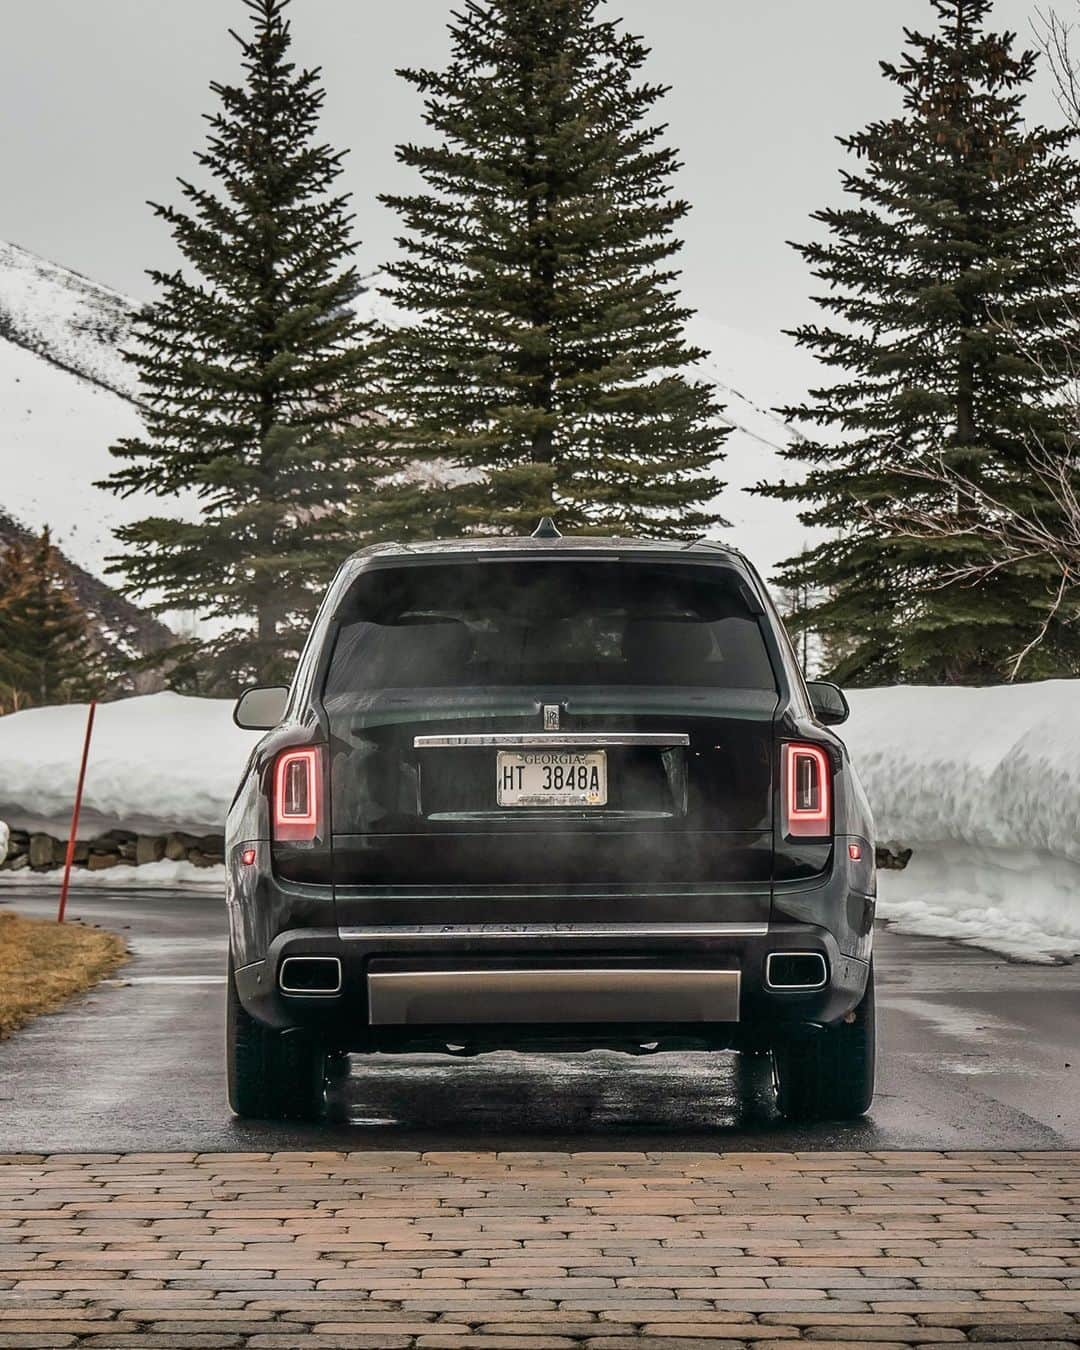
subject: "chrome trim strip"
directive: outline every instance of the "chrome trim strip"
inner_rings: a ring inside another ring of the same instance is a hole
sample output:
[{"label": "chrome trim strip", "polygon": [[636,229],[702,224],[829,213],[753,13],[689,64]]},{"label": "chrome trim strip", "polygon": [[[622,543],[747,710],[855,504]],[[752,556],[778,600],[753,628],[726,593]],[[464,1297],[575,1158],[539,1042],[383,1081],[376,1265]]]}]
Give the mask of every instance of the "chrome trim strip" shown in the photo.
[{"label": "chrome trim strip", "polygon": [[738,970],[623,968],[463,969],[444,971],[372,971],[367,978],[371,1025],[436,1025],[667,1022],[738,1022],[740,1010],[740,974]]},{"label": "chrome trim strip", "polygon": [[[823,953],[816,951],[779,951],[769,953],[766,958],[765,969],[765,983],[768,988],[780,992],[792,991],[794,992],[819,990],[825,987],[828,982],[828,963]],[[771,964],[774,957],[790,957],[792,956],[813,957],[820,961],[823,973],[822,979],[818,982],[807,984],[774,984],[771,979]]]},{"label": "chrome trim strip", "polygon": [[491,733],[432,735],[416,735],[412,744],[416,749],[497,747],[510,748],[578,748],[635,747],[654,747],[669,748],[690,746],[690,739],[687,733],[578,732]]},{"label": "chrome trim strip", "polygon": [[548,923],[516,924],[344,926],[338,928],[338,937],[343,940],[408,940],[416,938],[454,941],[471,938],[515,939],[525,937],[589,938],[615,936],[658,937],[730,937],[766,936],[769,930],[767,923],[740,923],[688,924],[643,924],[621,923],[602,924]]},{"label": "chrome trim strip", "polygon": [[[342,989],[342,962],[337,956],[309,955],[285,956],[280,965],[278,975],[278,985],[282,993],[295,996],[316,997],[325,997],[339,994]],[[337,977],[336,985],[332,988],[301,988],[287,985],[285,981],[286,968],[292,961],[329,962],[335,964]]]},{"label": "chrome trim strip", "polygon": [[[525,820],[563,821],[572,820],[595,821],[599,811],[605,822],[612,821],[625,822],[678,819],[675,811],[653,811],[610,809],[601,806],[591,807],[579,805],[512,808],[514,821]],[[506,821],[509,808],[502,807],[497,809],[456,812],[432,812],[425,818],[430,821],[467,823],[476,822]]]}]

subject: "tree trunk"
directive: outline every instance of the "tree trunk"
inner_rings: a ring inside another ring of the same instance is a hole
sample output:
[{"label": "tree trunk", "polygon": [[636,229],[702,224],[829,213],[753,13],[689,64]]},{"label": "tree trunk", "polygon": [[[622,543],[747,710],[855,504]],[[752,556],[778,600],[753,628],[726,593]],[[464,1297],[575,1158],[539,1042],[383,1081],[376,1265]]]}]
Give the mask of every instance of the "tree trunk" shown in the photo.
[{"label": "tree trunk", "polygon": [[[537,227],[551,222],[555,203],[550,168],[541,162],[535,134],[526,137],[526,178],[529,189],[526,202],[526,213],[533,244],[530,262],[530,277],[533,291],[532,322],[535,327],[550,330],[554,307],[555,269],[549,233],[536,234]],[[533,407],[549,417],[554,408],[555,384],[555,369],[549,344],[547,354],[538,360],[532,372],[534,383],[529,393]],[[536,429],[532,437],[531,458],[534,463],[550,465],[554,460],[554,430],[549,424]],[[534,69],[527,64],[523,73],[523,91],[525,106],[535,113],[537,104],[534,86]],[[545,494],[545,504],[550,506],[554,499],[554,481],[549,481]]]}]

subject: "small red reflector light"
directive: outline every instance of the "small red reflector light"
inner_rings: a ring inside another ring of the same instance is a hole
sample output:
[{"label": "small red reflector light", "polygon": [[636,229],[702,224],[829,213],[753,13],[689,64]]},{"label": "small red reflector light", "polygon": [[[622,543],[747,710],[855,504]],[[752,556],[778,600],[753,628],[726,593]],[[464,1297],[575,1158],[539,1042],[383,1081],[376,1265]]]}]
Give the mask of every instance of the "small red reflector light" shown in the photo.
[{"label": "small red reflector light", "polygon": [[256,859],[256,851],[253,847],[242,850],[241,859],[243,865],[248,866],[253,865]]},{"label": "small red reflector light", "polygon": [[273,781],[273,838],[280,841],[310,841],[318,835],[320,828],[322,787],[320,765],[320,753],[317,746],[282,752],[275,763]]},{"label": "small red reflector light", "polygon": [[848,848],[849,858],[853,861],[859,861],[862,857],[862,851],[861,846],[857,843],[849,843]]},{"label": "small red reflector light", "polygon": [[831,773],[827,755],[819,745],[790,743],[784,747],[784,773],[783,796],[785,819],[785,834],[790,837],[822,838],[831,834]]}]

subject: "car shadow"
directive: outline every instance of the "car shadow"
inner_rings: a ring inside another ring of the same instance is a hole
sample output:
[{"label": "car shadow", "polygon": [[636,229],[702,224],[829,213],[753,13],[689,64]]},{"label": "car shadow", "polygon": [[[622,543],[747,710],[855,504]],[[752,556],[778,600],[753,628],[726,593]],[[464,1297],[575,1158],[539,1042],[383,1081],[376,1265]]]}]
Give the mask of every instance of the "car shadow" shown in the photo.
[{"label": "car shadow", "polygon": [[757,1140],[757,1147],[875,1147],[881,1143],[871,1120],[793,1126],[777,1113],[769,1057],[713,1052],[675,1052],[636,1056],[597,1051],[577,1055],[500,1052],[467,1057],[431,1054],[350,1056],[328,1084],[326,1123],[335,1134],[347,1129],[355,1147],[434,1146],[560,1147],[605,1148],[621,1141],[637,1149],[649,1147],[713,1150]]}]

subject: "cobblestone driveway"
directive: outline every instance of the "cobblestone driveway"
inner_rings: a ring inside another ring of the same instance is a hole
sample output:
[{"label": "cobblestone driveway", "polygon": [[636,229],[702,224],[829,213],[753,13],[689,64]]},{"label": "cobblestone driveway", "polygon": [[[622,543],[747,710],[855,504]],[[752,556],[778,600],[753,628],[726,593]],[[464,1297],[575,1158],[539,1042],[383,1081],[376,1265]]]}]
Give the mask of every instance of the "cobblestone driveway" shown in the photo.
[{"label": "cobblestone driveway", "polygon": [[829,1340],[886,1347],[981,1342],[1080,1345],[1080,1153],[846,1153],[808,1154],[385,1152],[363,1153],[58,1155],[7,1157],[0,1166],[0,1347],[240,1347],[312,1350],[316,1347],[521,1350],[721,1347]]}]

